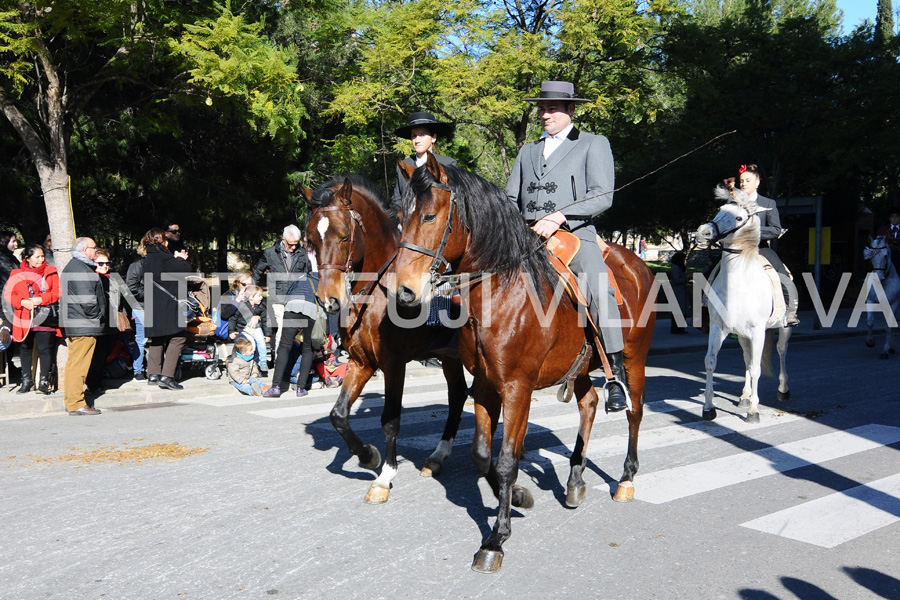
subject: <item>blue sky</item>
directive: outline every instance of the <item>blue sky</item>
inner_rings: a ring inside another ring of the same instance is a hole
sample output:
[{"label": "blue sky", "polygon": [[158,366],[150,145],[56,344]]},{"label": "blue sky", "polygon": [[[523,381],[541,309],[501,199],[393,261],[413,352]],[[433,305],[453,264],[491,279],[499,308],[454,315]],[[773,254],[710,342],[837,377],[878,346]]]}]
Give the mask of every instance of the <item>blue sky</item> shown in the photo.
[{"label": "blue sky", "polygon": [[844,11],[844,30],[848,33],[863,20],[867,18],[874,22],[876,13],[878,0],[837,0],[837,7]]}]

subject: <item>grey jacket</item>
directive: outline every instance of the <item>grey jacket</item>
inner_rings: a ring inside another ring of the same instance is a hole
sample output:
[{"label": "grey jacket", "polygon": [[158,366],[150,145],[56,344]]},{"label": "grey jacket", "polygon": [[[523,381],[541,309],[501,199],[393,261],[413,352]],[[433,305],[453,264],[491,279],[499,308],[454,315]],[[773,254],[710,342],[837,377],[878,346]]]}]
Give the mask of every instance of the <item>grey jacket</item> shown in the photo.
[{"label": "grey jacket", "polygon": [[545,160],[543,156],[543,140],[538,140],[523,147],[516,159],[505,190],[510,201],[518,203],[521,212],[530,223],[556,211],[562,211],[571,229],[582,228],[593,230],[592,218],[606,211],[612,204],[614,184],[614,162],[607,137],[581,132],[574,127],[559,147]]},{"label": "grey jacket", "polygon": [[772,199],[757,195],[756,202],[760,207],[769,209],[758,214],[760,221],[760,247],[772,247],[770,240],[777,240],[781,233],[781,228],[780,218],[776,202]]},{"label": "grey jacket", "polygon": [[82,254],[73,252],[73,257],[60,274],[61,291],[60,304],[60,325],[65,331],[66,337],[99,337],[107,331],[107,301],[99,274],[95,272],[96,265]]},{"label": "grey jacket", "polygon": [[231,380],[239,384],[244,383],[251,377],[258,378],[260,373],[258,365],[255,361],[248,361],[232,353],[226,361],[226,370],[228,375]]}]

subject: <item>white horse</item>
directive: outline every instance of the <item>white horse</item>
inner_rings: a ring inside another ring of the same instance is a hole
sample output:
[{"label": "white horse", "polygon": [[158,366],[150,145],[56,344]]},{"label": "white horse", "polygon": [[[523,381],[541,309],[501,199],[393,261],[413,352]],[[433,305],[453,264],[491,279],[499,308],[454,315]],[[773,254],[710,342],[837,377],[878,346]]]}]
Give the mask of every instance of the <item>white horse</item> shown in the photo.
[{"label": "white horse", "polygon": [[723,250],[720,271],[707,291],[710,316],[708,350],[705,361],[707,375],[703,418],[709,420],[716,419],[716,411],[713,401],[713,378],[717,361],[717,355],[725,338],[732,333],[736,334],[742,347],[746,369],[744,387],[738,407],[748,409],[747,422],[759,423],[758,399],[758,382],[761,371],[768,376],[772,375],[770,362],[773,333],[767,329],[779,329],[777,349],[780,359],[778,397],[779,401],[787,401],[790,395],[785,366],[785,357],[791,330],[783,325],[782,315],[772,314],[775,306],[773,284],[759,259],[760,225],[758,213],[768,210],[749,200],[744,192],[719,186],[716,191],[716,198],[727,202],[720,209],[714,220],[699,227],[697,233],[697,240],[702,243],[718,243]]},{"label": "white horse", "polygon": [[[869,236],[869,244],[864,251],[864,257],[872,262],[872,270],[868,275],[865,284],[868,290],[867,297],[867,323],[868,331],[866,342],[867,347],[875,347],[875,342],[873,332],[876,313],[883,312],[872,305],[881,305],[875,286],[875,280],[879,281],[884,292],[884,296],[890,305],[891,314],[896,318],[900,312],[900,275],[892,262],[890,249],[884,236],[878,236],[874,240]],[[893,340],[894,327],[888,322],[886,326],[886,334],[885,341],[880,358],[887,359],[889,355],[894,353]]]}]

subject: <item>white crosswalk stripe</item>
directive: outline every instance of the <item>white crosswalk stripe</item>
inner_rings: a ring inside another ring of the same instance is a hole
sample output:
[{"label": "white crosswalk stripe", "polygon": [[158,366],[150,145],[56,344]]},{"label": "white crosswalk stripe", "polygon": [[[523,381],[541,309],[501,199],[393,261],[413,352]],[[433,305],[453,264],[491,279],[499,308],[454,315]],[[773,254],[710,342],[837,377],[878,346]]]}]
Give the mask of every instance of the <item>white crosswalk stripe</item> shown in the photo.
[{"label": "white crosswalk stripe", "polygon": [[900,441],[900,428],[878,425],[867,425],[855,428],[762,449],[754,452],[743,452],[725,457],[651,473],[641,476],[641,500],[655,504],[667,502],[786,471],[843,457]]},{"label": "white crosswalk stripe", "polygon": [[792,539],[827,548],[832,548],[840,544],[894,523],[900,520],[900,473],[843,491],[759,518],[742,524],[743,527]]}]

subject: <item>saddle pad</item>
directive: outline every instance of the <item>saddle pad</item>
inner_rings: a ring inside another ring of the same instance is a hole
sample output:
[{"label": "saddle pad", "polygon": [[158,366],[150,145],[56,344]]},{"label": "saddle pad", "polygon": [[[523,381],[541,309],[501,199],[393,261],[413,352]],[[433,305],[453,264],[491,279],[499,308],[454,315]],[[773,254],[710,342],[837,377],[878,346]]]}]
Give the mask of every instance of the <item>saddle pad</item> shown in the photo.
[{"label": "saddle pad", "polygon": [[781,327],[786,310],[786,306],[778,273],[771,264],[762,254],[757,256],[759,262],[763,268],[764,272],[769,278],[771,284],[773,297],[773,309],[765,328]]}]

